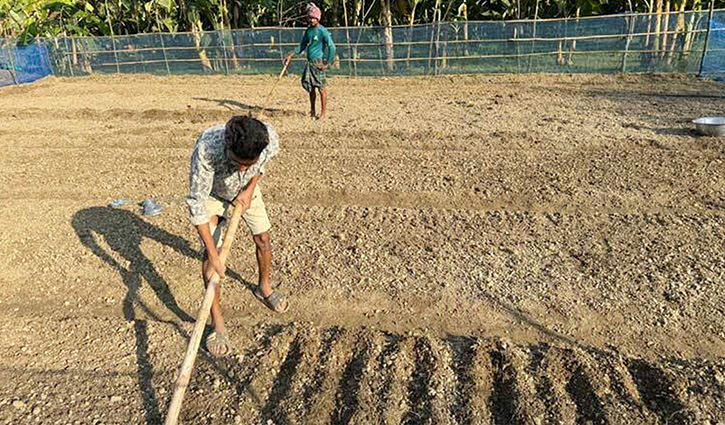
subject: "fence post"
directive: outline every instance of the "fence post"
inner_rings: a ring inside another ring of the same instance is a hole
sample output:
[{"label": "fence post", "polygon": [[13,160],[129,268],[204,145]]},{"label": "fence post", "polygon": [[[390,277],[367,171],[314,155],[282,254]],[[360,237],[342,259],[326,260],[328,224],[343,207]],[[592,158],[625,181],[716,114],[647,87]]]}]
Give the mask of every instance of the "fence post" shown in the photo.
[{"label": "fence post", "polygon": [[351,48],[352,52],[351,56],[353,67],[353,74],[357,79],[358,73],[358,59],[359,45],[363,30],[360,24],[356,25],[357,32],[357,36],[354,43]]},{"label": "fence post", "polygon": [[[285,55],[283,37],[281,27],[281,22],[279,27],[278,25],[277,34],[278,38],[277,41],[279,45],[280,59],[280,63],[284,64],[284,61]],[[232,40],[233,42],[233,38],[232,36]]]},{"label": "fence post", "polygon": [[[240,58],[243,59],[244,45],[244,41],[245,29],[239,29],[238,32],[240,40],[240,44],[238,45],[237,46],[235,41],[234,43],[234,38],[232,38],[233,44],[234,44],[233,48],[235,49],[235,54],[234,58],[235,62],[235,69],[237,69],[241,66],[239,65],[240,61]],[[239,56],[237,56],[236,51],[236,47],[238,46],[240,48],[239,52]],[[243,61],[242,63],[242,68],[243,66]]]},{"label": "fence post", "polygon": [[[387,61],[383,59],[383,54],[380,43],[378,43],[378,47],[377,45],[379,56],[378,54],[379,61],[381,68],[381,72],[382,76],[387,76],[387,72],[385,62]],[[383,31],[385,31],[384,28]]]},{"label": "fence post", "polygon": [[436,24],[436,39],[435,48],[434,71],[434,75],[438,75],[439,74],[438,65],[440,54],[440,22],[439,20]]},{"label": "fence post", "polygon": [[64,42],[66,49],[65,57],[67,57],[70,71],[72,77],[74,77],[73,63],[72,62],[71,53],[68,46],[68,36],[64,37]]},{"label": "fence post", "polygon": [[18,83],[16,72],[15,62],[14,57],[15,47],[15,43],[11,43],[11,47],[7,47],[9,60],[10,60],[10,73],[13,80],[13,84],[17,85]]},{"label": "fence post", "polygon": [[634,30],[635,25],[637,18],[637,14],[631,14],[630,17],[628,36],[627,35],[625,46],[625,50],[623,54],[622,62],[621,73],[626,73],[627,56],[631,41]]},{"label": "fence post", "polygon": [[384,27],[383,34],[385,42],[386,63],[387,71],[391,73],[394,69],[394,54],[392,21],[391,4],[390,5],[391,0],[381,0],[380,2],[382,10],[381,12],[381,16],[384,22]]},{"label": "fence post", "polygon": [[527,62],[527,73],[531,73],[531,63],[536,43],[535,39],[537,34],[537,26],[539,6],[540,0],[536,0],[535,5],[535,10],[534,19],[532,25],[532,34],[531,38],[532,38],[531,44],[530,55]]},{"label": "fence post", "polygon": [[[527,63],[527,68],[526,72],[529,73],[531,72],[531,65],[534,52],[536,48],[536,41],[535,41],[537,34],[537,25],[538,17],[537,15],[532,23],[532,36],[530,52]],[[537,5],[538,7],[538,0]]]},{"label": "fence post", "polygon": [[229,66],[228,62],[229,62],[227,51],[226,42],[226,35],[225,31],[227,31],[222,27],[221,31],[217,31],[221,38],[222,50],[224,58],[223,61],[224,65],[225,75],[229,75]]},{"label": "fence post", "polygon": [[521,43],[515,40],[518,38],[518,28],[519,30],[518,24],[518,22],[514,28],[514,41],[516,48],[516,73],[519,74],[521,73],[521,49],[520,47]]},{"label": "fence post", "polygon": [[435,34],[433,28],[433,24],[427,24],[430,29],[430,40],[428,52],[428,59],[426,63],[426,73],[427,75],[430,71],[431,64],[433,53],[433,46]]},{"label": "fence post", "polygon": [[55,63],[51,60],[50,53],[50,49],[48,49],[48,45],[49,43],[47,38],[44,38],[45,49],[42,51],[44,58],[45,61],[52,73],[52,75],[56,75],[56,70],[54,64]]},{"label": "fence post", "polygon": [[342,2],[343,4],[344,20],[346,36],[346,40],[348,48],[348,55],[349,59],[348,64],[348,75],[351,76],[353,75],[353,62],[354,57],[352,52],[353,52],[350,40],[349,24],[348,20],[347,7],[347,2],[344,0]]},{"label": "fence post", "polygon": [[163,40],[163,33],[158,33],[160,40],[163,54],[164,58],[164,62],[167,70],[167,75],[170,75],[170,70],[164,41]]},{"label": "fence post", "polygon": [[82,72],[82,66],[81,68],[80,62],[78,58],[78,46],[74,37],[71,34],[70,39],[72,54],[71,60],[72,65],[76,66],[77,65]]},{"label": "fence post", "polygon": [[50,68],[52,73],[52,67],[50,66],[50,62],[47,57],[47,56],[43,54],[44,49],[41,47],[43,47],[40,42],[40,38],[36,35],[35,42],[36,46],[38,55],[40,62],[40,66],[45,69],[47,64],[47,68]]},{"label": "fence post", "polygon": [[239,61],[237,55],[237,47],[235,39],[235,31],[232,29],[230,29],[229,32],[231,44],[230,48],[231,60],[231,66],[233,70],[232,72],[236,72],[239,67]]},{"label": "fence post", "polygon": [[700,67],[699,68],[698,77],[702,77],[703,67],[706,56],[706,53],[709,47],[710,35],[714,13],[714,0],[711,0],[710,8],[709,12],[708,21],[708,25],[707,29],[705,42],[701,59]]},{"label": "fence post", "polygon": [[116,65],[117,70],[117,74],[120,74],[120,67],[117,55],[117,48],[114,35],[113,36],[113,32],[110,37],[111,37],[112,45],[114,53],[114,58]]}]

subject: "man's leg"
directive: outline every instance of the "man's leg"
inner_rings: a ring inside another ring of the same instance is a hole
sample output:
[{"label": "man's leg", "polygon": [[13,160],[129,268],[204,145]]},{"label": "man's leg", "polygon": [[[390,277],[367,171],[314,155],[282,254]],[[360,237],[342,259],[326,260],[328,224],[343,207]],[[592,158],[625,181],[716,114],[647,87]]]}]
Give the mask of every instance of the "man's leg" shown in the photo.
[{"label": "man's leg", "polygon": [[321,113],[319,118],[322,119],[325,117],[326,113],[327,97],[326,88],[324,87],[320,87],[319,89],[321,97]]},{"label": "man's leg", "polygon": [[255,189],[250,205],[243,217],[248,226],[253,238],[256,248],[256,257],[258,265],[259,275],[258,288],[255,293],[264,297],[267,305],[277,312],[285,312],[288,308],[288,302],[284,296],[274,291],[271,284],[272,255],[271,244],[269,233],[271,226],[262,197],[261,192],[258,185]]},{"label": "man's leg", "polygon": [[259,278],[258,283],[262,293],[266,298],[272,293],[271,282],[271,271],[272,257],[270,236],[268,232],[265,232],[258,235],[254,235],[253,239],[256,246],[256,256],[259,272]]},{"label": "man's leg", "polygon": [[310,107],[310,116],[314,118],[316,115],[316,93],[314,87],[309,91]]},{"label": "man's leg", "polygon": [[[259,279],[258,284],[262,295],[266,298],[270,297],[274,292],[271,285],[271,267],[272,261],[271,242],[268,232],[264,232],[253,237],[256,247],[256,255],[259,271]],[[274,302],[268,301],[273,309],[278,312],[285,312],[288,308],[288,302],[283,295]],[[274,296],[280,297],[279,293]]]},{"label": "man's leg", "polygon": [[226,330],[224,320],[222,316],[220,304],[221,285],[217,285],[216,287],[214,300],[213,300],[211,308],[211,314],[213,325],[214,331],[218,333],[226,333]]}]

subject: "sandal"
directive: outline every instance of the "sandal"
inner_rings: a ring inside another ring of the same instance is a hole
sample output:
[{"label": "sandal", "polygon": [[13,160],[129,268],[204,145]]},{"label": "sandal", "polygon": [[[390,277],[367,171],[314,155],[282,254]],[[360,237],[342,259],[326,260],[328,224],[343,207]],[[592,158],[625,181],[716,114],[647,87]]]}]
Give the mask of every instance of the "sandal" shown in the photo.
[{"label": "sandal", "polygon": [[265,297],[262,292],[258,285],[253,291],[255,297],[265,304],[269,308],[274,311],[278,313],[284,313],[288,311],[289,307],[289,303],[284,295],[273,291],[269,296]]},{"label": "sandal", "polygon": [[206,345],[207,351],[211,354],[216,357],[221,357],[226,356],[232,353],[233,349],[231,342],[228,337],[224,333],[212,332],[206,339]]}]

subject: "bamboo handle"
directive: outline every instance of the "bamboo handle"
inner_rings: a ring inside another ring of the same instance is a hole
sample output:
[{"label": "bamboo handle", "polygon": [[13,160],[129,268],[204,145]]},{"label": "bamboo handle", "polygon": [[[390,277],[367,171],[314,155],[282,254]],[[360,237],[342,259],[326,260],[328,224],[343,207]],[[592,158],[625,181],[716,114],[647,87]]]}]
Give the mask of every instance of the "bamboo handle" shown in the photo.
[{"label": "bamboo handle", "polygon": [[[185,393],[188,386],[198,350],[200,345],[201,339],[220,278],[218,274],[214,272],[207,286],[202,304],[198,312],[196,321],[182,365],[177,379],[174,386],[174,391],[164,424],[167,425],[176,425]],[[225,264],[229,254],[232,242],[240,221],[243,212],[243,208],[235,206],[231,220],[225,233],[224,240],[219,258],[222,264]]]},{"label": "bamboo handle", "polygon": [[291,61],[285,61],[285,63],[278,77],[270,91],[267,96],[265,100],[265,104],[267,104],[268,103],[271,96],[276,87],[283,76],[288,67],[288,66]]}]

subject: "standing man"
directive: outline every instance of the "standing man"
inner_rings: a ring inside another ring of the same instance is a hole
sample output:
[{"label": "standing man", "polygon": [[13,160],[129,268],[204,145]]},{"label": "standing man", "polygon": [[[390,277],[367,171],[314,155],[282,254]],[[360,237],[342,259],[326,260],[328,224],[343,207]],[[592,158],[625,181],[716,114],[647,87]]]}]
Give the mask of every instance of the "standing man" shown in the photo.
[{"label": "standing man", "polygon": [[[259,282],[253,293],[270,308],[279,313],[286,312],[289,306],[284,296],[273,291],[271,284],[271,242],[268,232],[271,227],[258,184],[264,174],[266,165],[279,151],[279,137],[272,127],[248,116],[234,116],[225,124],[206,129],[197,140],[191,159],[191,167],[189,179],[189,194],[186,199],[192,223],[195,227],[203,244],[203,278],[206,284],[214,271],[223,278],[226,270],[219,257],[225,218],[231,216],[232,204],[244,208],[243,218],[249,228],[256,246],[256,255],[259,271]],[[220,307],[220,286],[217,286],[211,309],[214,331],[206,340],[207,350],[216,357],[231,354],[232,345],[228,338]]]},{"label": "standing man", "polygon": [[321,10],[313,3],[308,3],[307,8],[307,13],[309,24],[298,48],[286,56],[284,65],[289,65],[292,58],[307,50],[307,63],[303,72],[301,80],[302,87],[309,93],[311,117],[316,118],[315,104],[316,100],[316,88],[319,92],[321,99],[321,111],[319,119],[323,119],[326,114],[327,97],[326,88],[326,70],[334,61],[336,49],[329,31],[319,23],[321,16]]}]

